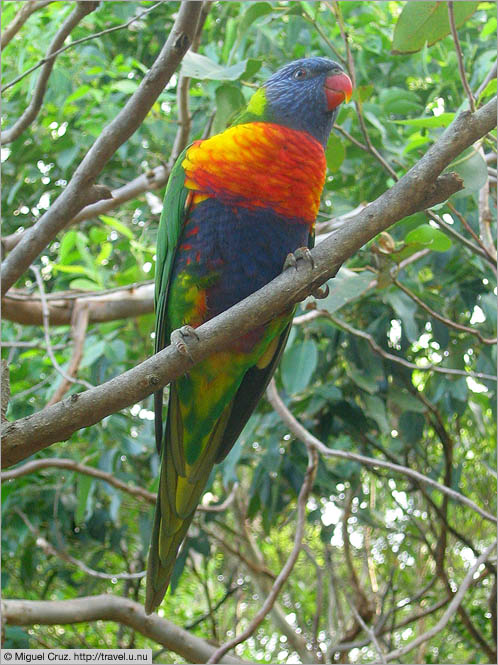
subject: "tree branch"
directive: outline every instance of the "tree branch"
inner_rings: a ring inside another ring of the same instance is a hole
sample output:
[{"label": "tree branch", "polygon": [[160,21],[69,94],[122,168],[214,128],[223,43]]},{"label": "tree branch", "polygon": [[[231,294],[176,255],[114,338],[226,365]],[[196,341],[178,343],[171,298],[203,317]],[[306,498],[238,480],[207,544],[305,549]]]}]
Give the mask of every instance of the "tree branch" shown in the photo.
[{"label": "tree branch", "polygon": [[[141,400],[181,375],[191,367],[191,362],[198,363],[213,353],[224,349],[237,338],[270,320],[293,304],[303,299],[336,273],[340,265],[366,242],[399,220],[423,208],[429,198],[434,199],[440,174],[457,155],[496,125],[496,98],[474,113],[466,112],[459,115],[446,131],[417,164],[390,189],[312,250],[313,263],[298,269],[288,269],[267,285],[231,308],[196,329],[198,340],[190,344],[189,355],[183,355],[173,344],[127,372],[91,390],[76,394],[42,411],[5,426],[2,431],[4,447],[2,462],[6,467],[57,441],[64,440],[80,428],[94,424],[106,416]],[[22,241],[8,259],[21,249]],[[460,182],[455,181],[456,189],[460,188]]]},{"label": "tree branch", "polygon": [[[24,131],[36,118],[41,108],[46,91],[47,84],[54,65],[55,59],[51,58],[46,61],[36,84],[32,98],[28,106],[19,119],[15,122],[13,126],[1,132],[0,136],[2,145],[5,145],[17,139]],[[62,46],[65,40],[82,19],[98,7],[99,2],[80,2],[77,3],[75,8],[57,32],[47,52],[47,57],[50,56]]]},{"label": "tree branch", "polygon": [[281,590],[291,573],[299,555],[303,538],[306,514],[306,503],[311,492],[318,464],[318,456],[314,448],[308,447],[308,465],[305,476],[298,498],[297,506],[298,510],[293,548],[286,562],[274,583],[263,605],[250,622],[246,629],[240,634],[220,647],[212,654],[207,663],[218,663],[229,650],[249,638],[263,621],[272,608]]},{"label": "tree branch", "polygon": [[455,613],[462,603],[465,594],[472,583],[474,575],[482,564],[486,561],[498,543],[495,541],[485,550],[468,571],[461,584],[440,620],[428,631],[419,636],[413,640],[407,645],[391,652],[385,656],[386,661],[398,660],[407,653],[408,653],[420,644],[430,639],[442,631],[450,620],[454,617]]},{"label": "tree branch", "polygon": [[[28,75],[46,63],[55,59],[61,53],[80,44],[127,27],[134,22],[142,18],[147,14],[155,9],[163,3],[161,1],[150,7],[141,13],[134,16],[125,23],[109,28],[74,41],[59,49],[53,52],[49,51],[45,57],[43,58],[36,64],[2,87],[0,92],[3,93]],[[44,4],[48,4],[46,1]]]},{"label": "tree branch", "polygon": [[[78,167],[66,188],[49,209],[25,235],[4,261],[2,267],[2,295],[10,288],[45,247],[57,234],[88,202],[88,197],[92,184],[114,153],[138,128],[182,59],[194,37],[201,8],[201,2],[181,2],[176,20],[164,45],[154,63],[136,91],[110,124],[103,130]],[[91,3],[80,3],[86,5]]]},{"label": "tree branch", "polygon": [[326,446],[298,422],[282,401],[276,389],[274,379],[268,386],[266,395],[270,403],[293,434],[307,446],[311,445],[315,447],[320,454],[326,457],[333,457],[355,461],[368,466],[385,468],[410,477],[424,484],[433,487],[448,496],[472,509],[490,522],[497,524],[497,519],[465,496],[410,468],[390,462],[340,450],[331,449]]},{"label": "tree branch", "polygon": [[[169,175],[169,171],[164,165],[159,165],[134,179],[128,183],[117,189],[111,191],[109,197],[87,205],[77,214],[72,218],[68,218],[64,223],[64,227],[82,222],[102,215],[130,200],[137,198],[145,192],[157,189],[162,187],[167,183]],[[2,248],[4,252],[11,251],[29,231],[29,228],[21,232],[16,232],[6,236],[1,239]]]},{"label": "tree branch", "polygon": [[[51,294],[46,296],[50,325],[71,325],[73,313],[78,307],[85,306],[88,311],[88,323],[104,322],[124,318],[140,316],[154,311],[154,285],[150,283],[132,285],[98,293],[72,292],[68,294]],[[38,325],[43,324],[43,309],[41,299],[35,295],[13,290],[4,297],[1,302],[3,319],[26,325]]]},{"label": "tree branch", "polygon": [[[35,624],[46,625],[65,625],[85,622],[112,621],[128,626],[183,657],[189,663],[205,663],[215,650],[210,644],[156,614],[146,615],[141,604],[122,597],[109,594],[59,601],[3,600],[3,616],[7,625],[28,626]],[[230,656],[226,656],[219,662],[241,664],[243,660]]]},{"label": "tree branch", "polygon": [[463,53],[460,44],[456,27],[454,13],[454,3],[450,0],[448,3],[448,15],[451,32],[453,39],[457,56],[460,78],[469,102],[469,106],[472,112],[476,111],[475,101],[469,85],[465,71],[465,68],[463,58]]},{"label": "tree branch", "polygon": [[17,34],[24,24],[33,13],[49,4],[53,0],[30,0],[24,3],[20,10],[10,24],[3,29],[0,40],[1,49],[3,50],[13,38]]},{"label": "tree branch", "polygon": [[[59,468],[77,472],[97,478],[106,482],[112,486],[131,495],[144,500],[153,505],[155,505],[157,497],[157,493],[150,492],[136,485],[126,483],[118,478],[112,473],[103,471],[97,468],[86,465],[75,461],[69,458],[46,458],[28,462],[21,466],[8,471],[0,472],[0,481],[4,482],[12,480],[37,471],[42,469],[53,468]],[[232,490],[225,500],[219,504],[199,504],[197,510],[201,512],[223,512],[230,506],[233,501],[238,484],[234,483]]]}]

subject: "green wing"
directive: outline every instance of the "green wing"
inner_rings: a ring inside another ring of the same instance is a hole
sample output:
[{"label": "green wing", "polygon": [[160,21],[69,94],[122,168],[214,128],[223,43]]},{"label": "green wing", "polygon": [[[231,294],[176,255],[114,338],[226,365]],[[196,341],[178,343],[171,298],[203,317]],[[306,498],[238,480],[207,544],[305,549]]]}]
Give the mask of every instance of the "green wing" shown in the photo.
[{"label": "green wing", "polygon": [[[178,158],[169,177],[164,199],[163,208],[159,224],[156,257],[155,300],[156,321],[155,336],[155,353],[159,351],[169,344],[166,316],[168,296],[173,265],[181,233],[186,216],[186,204],[188,192],[184,185],[185,173],[182,164],[188,146]],[[155,417],[155,434],[157,450],[160,454],[163,435],[162,409],[163,401],[163,389],[159,389],[154,395]]]}]

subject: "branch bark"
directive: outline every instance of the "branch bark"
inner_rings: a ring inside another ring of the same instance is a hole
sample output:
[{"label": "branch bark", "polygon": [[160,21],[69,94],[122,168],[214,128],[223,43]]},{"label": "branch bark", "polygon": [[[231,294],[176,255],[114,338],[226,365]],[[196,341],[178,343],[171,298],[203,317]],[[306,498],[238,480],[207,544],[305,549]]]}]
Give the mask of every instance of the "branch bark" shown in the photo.
[{"label": "branch bark", "polygon": [[[160,618],[157,614],[146,616],[142,605],[128,599],[108,594],[59,601],[5,600],[2,604],[2,614],[7,625],[28,626],[35,624],[46,625],[64,625],[84,622],[111,621],[126,625],[185,658],[186,662],[195,663],[205,663],[214,652],[215,648],[203,640],[165,619]],[[218,662],[240,664],[243,660],[230,656],[226,656]]]},{"label": "branch bark", "polygon": [[[419,162],[392,187],[350,221],[348,225],[340,228],[312,250],[313,263],[286,270],[273,281],[238,304],[196,329],[198,340],[189,344],[189,355],[183,355],[173,344],[136,367],[93,389],[74,395],[42,411],[5,426],[2,431],[4,448],[2,462],[4,466],[9,466],[57,441],[65,440],[78,429],[94,424],[106,416],[143,399],[178,377],[190,368],[192,362],[197,363],[217,351],[223,350],[237,337],[270,320],[291,305],[303,299],[336,273],[340,265],[366,242],[399,220],[425,207],[428,201],[433,205],[437,196],[441,173],[456,156],[496,126],[496,97],[474,114],[467,112],[461,113]],[[6,260],[11,259],[21,247],[22,241]],[[458,178],[454,183],[456,192],[462,185]],[[445,176],[444,198],[449,195]]]},{"label": "branch bark", "polygon": [[159,55],[137,90],[114,119],[102,132],[78,167],[66,188],[49,209],[26,234],[3,262],[1,275],[2,281],[2,294],[6,293],[44,248],[84,206],[89,203],[89,195],[92,191],[92,184],[114,153],[138,128],[182,59],[194,37],[201,8],[201,2],[181,2],[179,8],[178,15],[167,39]]},{"label": "branch bark", "polygon": [[52,2],[52,0],[30,0],[24,4],[9,25],[5,27],[2,33],[0,43],[2,51],[19,31],[31,15],[36,11],[44,7]]},{"label": "branch bark", "polygon": [[[58,299],[47,296],[47,305],[49,312],[49,320],[51,325],[71,325],[73,313],[79,306],[85,306],[88,311],[88,323],[104,322],[124,318],[133,317],[154,312],[154,285],[150,283],[128,287],[99,294],[72,293],[70,297],[66,297],[62,293]],[[13,290],[2,299],[1,303],[3,319],[26,325],[43,325],[43,312],[42,301],[35,294],[31,295]]]}]

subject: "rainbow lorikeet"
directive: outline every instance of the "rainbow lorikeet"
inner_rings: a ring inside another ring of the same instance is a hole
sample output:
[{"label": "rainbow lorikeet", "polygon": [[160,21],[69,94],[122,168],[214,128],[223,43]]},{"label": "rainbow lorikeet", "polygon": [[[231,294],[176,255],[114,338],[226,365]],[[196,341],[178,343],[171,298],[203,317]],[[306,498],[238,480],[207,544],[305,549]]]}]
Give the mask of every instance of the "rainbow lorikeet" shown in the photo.
[{"label": "rainbow lorikeet", "polygon": [[[156,306],[156,352],[166,347],[173,332],[187,325],[194,328],[261,288],[281,272],[288,254],[313,244],[313,230],[325,179],[326,165],[324,150],[341,102],[350,100],[353,84],[338,64],[326,58],[315,57],[293,61],[274,74],[257,90],[230,128],[208,139],[195,141],[181,153],[169,177],[158,235],[155,300]],[[187,532],[213,466],[228,454],[262,395],[278,363],[290,329],[293,311],[286,311],[195,366],[170,386],[166,425],[162,422],[163,390],[155,394],[156,443],[163,460],[148,563],[145,607],[147,614],[157,608],[166,592],[179,548]]]}]

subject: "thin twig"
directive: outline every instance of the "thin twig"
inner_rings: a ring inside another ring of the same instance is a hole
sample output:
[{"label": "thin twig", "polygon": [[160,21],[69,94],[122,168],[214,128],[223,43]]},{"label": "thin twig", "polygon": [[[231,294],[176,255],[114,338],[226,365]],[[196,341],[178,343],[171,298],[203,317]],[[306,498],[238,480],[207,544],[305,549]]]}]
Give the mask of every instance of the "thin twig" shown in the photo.
[{"label": "thin twig", "polygon": [[[68,365],[67,375],[76,380],[76,375],[82,359],[84,347],[89,320],[89,307],[84,304],[74,308],[73,312],[72,333],[73,342],[74,346],[72,355]],[[61,400],[72,384],[65,378],[58,387],[53,395],[45,406],[49,406]]]},{"label": "thin twig", "polygon": [[[52,468],[59,468],[77,472],[97,478],[106,482],[112,486],[133,496],[144,500],[153,505],[156,503],[157,494],[146,490],[136,485],[126,483],[118,478],[112,473],[103,471],[99,469],[80,463],[68,458],[44,458],[46,459],[33,460],[13,469],[8,471],[0,472],[0,481],[5,482],[43,469]],[[235,483],[228,497],[220,504],[200,504],[197,509],[201,512],[222,512],[230,506],[234,499],[235,492],[238,485],[239,484]]]},{"label": "thin twig", "polygon": [[410,369],[426,372],[432,371],[443,374],[470,377],[481,380],[498,381],[496,376],[485,373],[441,367],[432,363],[427,365],[418,365],[406,360],[400,356],[389,353],[378,344],[372,335],[363,331],[353,327],[345,321],[322,309],[318,309],[294,318],[293,325],[299,325],[308,322],[320,317],[325,317],[332,321],[335,325],[349,333],[366,340],[372,349],[377,353],[388,360],[399,364]]},{"label": "thin twig", "polygon": [[[162,0],[139,14],[133,17],[125,23],[76,40],[53,52],[50,52],[36,64],[2,87],[0,91],[2,94],[8,89],[46,63],[52,61],[63,52],[85,42],[101,37],[106,34],[108,34],[127,27],[134,22],[138,20],[155,9],[162,4],[163,4],[164,0]],[[48,4],[46,1],[44,4]]]},{"label": "thin twig", "polygon": [[405,646],[389,653],[385,657],[386,661],[398,660],[403,656],[408,653],[420,644],[429,640],[442,631],[447,624],[454,616],[461,604],[464,596],[468,589],[472,584],[474,575],[480,567],[488,558],[497,545],[496,540],[485,550],[468,571],[461,584],[440,620],[428,631],[420,635]]},{"label": "thin twig", "polygon": [[375,467],[385,468],[409,477],[434,488],[475,511],[485,519],[495,524],[498,523],[497,518],[480,507],[467,497],[421,473],[407,467],[383,460],[379,460],[354,453],[329,448],[302,426],[287,408],[278,393],[274,380],[269,383],[266,393],[268,400],[292,433],[306,445],[314,446],[321,455],[355,461],[364,465]]},{"label": "thin twig", "polygon": [[90,389],[94,387],[90,383],[82,379],[76,379],[68,375],[65,371],[59,364],[55,357],[52,347],[50,338],[49,321],[49,311],[46,299],[42,278],[39,269],[35,266],[31,266],[32,271],[34,274],[39,290],[43,315],[43,323],[45,339],[48,354],[53,366],[60,375],[68,382],[74,384],[81,384]]},{"label": "thin twig", "polygon": [[[94,191],[98,187],[92,184],[115,152],[140,126],[179,64],[192,41],[197,26],[201,5],[197,2],[184,2],[179,4],[176,18],[167,38],[154,62],[134,92],[109,124],[101,132],[79,165],[65,188],[48,209],[26,233],[18,244],[3,261],[1,276],[1,291],[3,295],[9,289],[57,234],[64,228],[68,221],[74,217],[88,204],[110,196],[109,190],[104,193]],[[78,6],[92,6],[91,2],[81,2]],[[46,62],[45,68],[51,64]]]},{"label": "thin twig", "polygon": [[[372,143],[368,131],[363,114],[362,102],[358,97],[354,102],[355,107],[360,126],[368,151],[373,155],[396,182],[399,178],[396,173]],[[331,5],[327,3],[335,15],[337,20],[343,41],[345,45],[347,56],[348,70],[352,80],[354,89],[356,86],[356,76],[354,63],[349,42],[349,37],[347,33],[339,2],[333,0]],[[362,144],[356,143],[358,146],[363,148]]]},{"label": "thin twig", "polygon": [[52,0],[30,0],[22,5],[19,11],[9,25],[3,29],[0,40],[0,44],[2,51],[19,31],[31,15],[36,11],[44,7],[52,2]]},{"label": "thin twig", "polygon": [[477,234],[472,228],[465,218],[456,208],[449,200],[446,204],[453,215],[458,218],[462,225],[473,238],[481,247],[485,251],[487,251],[481,239]]},{"label": "thin twig", "polygon": [[[54,60],[53,58],[46,61],[36,84],[33,95],[30,103],[21,116],[14,124],[13,126],[1,132],[1,139],[2,145],[12,142],[22,134],[25,130],[36,118],[41,108],[46,91],[48,81],[54,65]],[[82,19],[97,8],[99,3],[93,2],[77,2],[74,9],[57,32],[48,49],[47,56],[49,56],[56,52],[71,32]]]},{"label": "thin twig", "polygon": [[303,483],[298,498],[297,505],[298,513],[296,522],[293,548],[286,562],[274,583],[263,605],[242,633],[218,648],[206,663],[218,663],[223,656],[232,648],[249,638],[263,621],[272,608],[282,587],[290,575],[300,553],[304,531],[306,512],[306,504],[312,489],[318,463],[318,456],[316,450],[308,446],[308,465]]},{"label": "thin twig", "polygon": [[87,566],[84,562],[73,557],[65,551],[56,548],[43,537],[38,530],[31,523],[27,515],[18,508],[13,509],[22,519],[30,531],[36,538],[36,544],[48,555],[56,556],[77,567],[85,573],[96,578],[109,580],[134,579],[138,579],[143,578],[146,574],[146,570],[135,573],[124,573],[110,574],[95,570]]},{"label": "thin twig", "polygon": [[375,633],[370,627],[366,624],[361,615],[358,611],[354,603],[348,594],[345,591],[344,594],[353,613],[357,621],[361,627],[367,634],[374,646],[378,654],[380,662],[384,665],[387,665],[384,653],[380,646]]},{"label": "thin twig", "polygon": [[440,226],[441,230],[449,235],[464,245],[474,253],[484,258],[496,273],[496,267],[492,257],[490,257],[487,251],[476,245],[459,233],[448,224],[437,214],[430,210],[426,210],[425,212],[428,217],[434,221]]},{"label": "thin twig", "polygon": [[436,311],[432,309],[414,293],[407,287],[403,284],[395,277],[393,277],[393,283],[409,297],[423,309],[436,319],[440,321],[450,328],[476,336],[482,343],[490,345],[495,345],[498,339],[484,337],[481,332],[477,330],[456,322],[443,316]]},{"label": "thin twig", "polygon": [[[487,178],[483,186],[479,191],[478,203],[479,221],[479,227],[481,243],[485,250],[494,262],[496,265],[497,257],[497,251],[491,231],[492,217],[489,202],[490,192],[489,183],[489,178]],[[480,156],[484,159],[484,151],[481,145],[479,149]],[[488,172],[493,171],[488,167]]]},{"label": "thin twig", "polygon": [[475,101],[466,76],[462,50],[460,44],[456,27],[454,13],[454,3],[450,0],[448,3],[448,12],[449,22],[457,56],[459,73],[461,81],[469,101],[469,105],[472,112],[476,111]]}]

